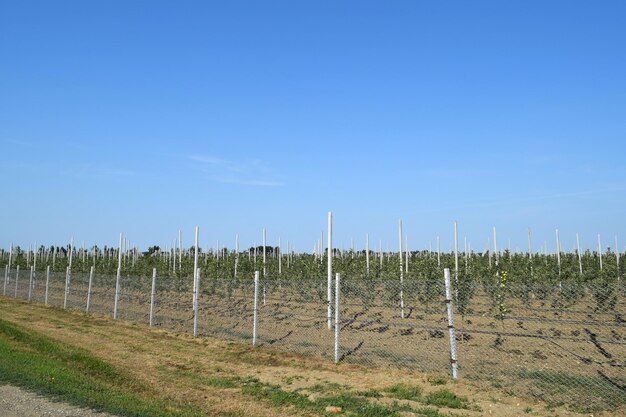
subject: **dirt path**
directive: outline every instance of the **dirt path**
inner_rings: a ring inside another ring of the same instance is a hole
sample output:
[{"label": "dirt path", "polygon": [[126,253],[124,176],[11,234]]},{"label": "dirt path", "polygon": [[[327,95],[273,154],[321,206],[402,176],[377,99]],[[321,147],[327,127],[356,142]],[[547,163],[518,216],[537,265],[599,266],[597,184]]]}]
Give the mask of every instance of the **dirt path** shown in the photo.
[{"label": "dirt path", "polygon": [[62,402],[54,402],[44,397],[13,386],[5,385],[0,387],[0,417],[94,417],[115,417],[110,414],[96,412],[88,409],[81,408]]}]

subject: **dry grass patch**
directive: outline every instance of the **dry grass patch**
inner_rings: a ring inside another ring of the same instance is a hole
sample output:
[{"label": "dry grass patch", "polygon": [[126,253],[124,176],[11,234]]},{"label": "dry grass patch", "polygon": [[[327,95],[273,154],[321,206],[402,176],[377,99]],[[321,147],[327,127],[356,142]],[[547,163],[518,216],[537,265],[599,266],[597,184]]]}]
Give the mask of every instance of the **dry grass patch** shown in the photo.
[{"label": "dry grass patch", "polygon": [[[343,414],[362,415],[460,415],[475,416],[491,414],[505,417],[523,415],[523,410],[529,407],[540,411],[543,405],[514,398],[504,398],[500,392],[482,392],[465,381],[453,382],[440,377],[395,369],[368,368],[356,365],[344,364],[337,366],[325,360],[263,348],[254,349],[249,345],[201,337],[197,338],[118,320],[25,303],[0,297],[0,313],[4,320],[67,344],[78,346],[98,358],[127,373],[150,388],[159,398],[188,405],[209,415],[246,416],[307,416],[328,415],[324,410],[327,405],[345,404]],[[424,400],[419,406],[388,394],[385,390],[399,384],[412,388]],[[449,407],[455,398],[468,399],[460,411]],[[579,416],[575,413],[559,410],[559,417]],[[496,396],[502,400],[498,404],[490,400]],[[443,383],[447,393],[441,395]]]}]

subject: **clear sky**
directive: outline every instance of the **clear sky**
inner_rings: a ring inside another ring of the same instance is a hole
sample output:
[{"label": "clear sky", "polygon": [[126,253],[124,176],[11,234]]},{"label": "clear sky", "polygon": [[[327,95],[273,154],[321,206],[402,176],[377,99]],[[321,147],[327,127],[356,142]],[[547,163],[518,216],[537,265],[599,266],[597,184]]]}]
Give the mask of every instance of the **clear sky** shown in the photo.
[{"label": "clear sky", "polygon": [[397,247],[397,220],[402,217],[412,250],[423,248],[441,236],[443,248],[450,249],[454,220],[458,220],[460,236],[482,251],[495,225],[500,246],[526,247],[526,228],[532,228],[536,248],[547,240],[549,250],[554,250],[554,228],[560,228],[564,249],[572,249],[578,231],[585,246],[595,247],[598,232],[612,248],[615,234],[626,244],[626,1],[249,1],[2,1],[0,12],[0,245],[64,244],[72,237],[79,242],[115,245],[120,231],[141,247],[172,242],[181,228],[185,247],[191,244],[194,225],[200,225],[202,246],[215,246],[217,239],[231,247],[238,232],[243,246],[261,242],[261,229],[266,226],[269,244],[289,240],[300,250],[310,251],[326,224],[327,211],[334,211],[335,245],[348,247],[352,237],[361,248],[368,232],[373,246]]}]

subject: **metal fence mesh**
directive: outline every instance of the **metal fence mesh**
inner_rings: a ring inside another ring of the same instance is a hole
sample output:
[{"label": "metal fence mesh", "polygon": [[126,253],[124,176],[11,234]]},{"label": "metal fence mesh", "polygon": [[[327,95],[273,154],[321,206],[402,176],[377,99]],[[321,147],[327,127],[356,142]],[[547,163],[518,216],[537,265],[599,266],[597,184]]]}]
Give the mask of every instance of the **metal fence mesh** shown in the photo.
[{"label": "metal fence mesh", "polygon": [[[602,283],[569,282],[541,283],[510,283],[484,281],[458,282],[453,277],[453,298],[460,377],[516,395],[530,396],[555,404],[563,403],[581,410],[626,410],[626,288],[622,282]],[[422,279],[406,276],[403,281],[360,277],[342,277],[340,316],[340,361],[375,366],[391,366],[447,375],[450,369],[450,345],[443,279]],[[261,278],[259,286],[258,346],[266,346],[331,359],[334,352],[334,331],[328,327],[327,278]],[[230,340],[251,341],[254,311],[254,278],[220,279],[200,277],[198,333]],[[156,278],[153,325],[179,332],[193,333],[193,279],[189,277]],[[152,277],[126,277],[121,278],[117,318],[149,323]],[[70,276],[67,294],[65,273],[50,273],[48,281],[48,305],[86,310],[89,274],[77,273]],[[46,274],[38,271],[30,284],[30,271],[10,270],[4,285],[6,296],[45,303]],[[92,281],[89,312],[102,315],[113,315],[116,277],[94,274]]]}]

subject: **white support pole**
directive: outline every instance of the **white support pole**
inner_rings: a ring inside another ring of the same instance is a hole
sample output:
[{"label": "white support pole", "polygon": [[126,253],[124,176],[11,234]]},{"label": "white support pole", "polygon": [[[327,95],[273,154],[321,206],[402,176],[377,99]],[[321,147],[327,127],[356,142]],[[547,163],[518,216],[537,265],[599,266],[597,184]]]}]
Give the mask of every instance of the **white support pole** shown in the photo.
[{"label": "white support pole", "polygon": [[561,261],[560,257],[561,249],[560,242],[560,238],[558,229],[556,229],[556,251],[557,259],[558,271],[559,277],[561,274]]},{"label": "white support pole", "polygon": [[14,298],[17,298],[18,290],[18,282],[19,278],[20,266],[21,265],[17,264],[16,269],[16,274],[15,287],[15,291]]},{"label": "white support pole", "polygon": [[282,273],[282,254],[281,239],[279,235],[278,240],[278,274],[281,275]]},{"label": "white support pole", "polygon": [[196,285],[196,272],[198,269],[198,251],[199,253],[198,244],[198,235],[200,231],[198,227],[199,226],[196,226],[196,230],[194,244],[193,265],[193,277],[194,293],[196,289],[195,287]]},{"label": "white support pole", "polygon": [[441,265],[441,259],[440,242],[440,238],[441,237],[437,236],[437,264],[439,268]]},{"label": "white support pole", "polygon": [[[193,283],[193,304],[195,309],[196,298],[198,290],[196,286],[197,284],[198,259],[199,253],[199,228],[200,227],[196,226],[195,231],[194,255]],[[195,318],[195,312],[194,315]]]},{"label": "white support pole", "polygon": [[9,255],[9,259],[8,264],[10,270],[12,263],[13,246],[12,242],[11,241]]},{"label": "white support pole", "polygon": [[254,289],[253,312],[253,329],[252,346],[256,346],[257,342],[258,320],[258,313],[259,309],[258,305],[259,281],[259,271],[255,271],[254,282]]},{"label": "white support pole", "polygon": [[[177,265],[177,261],[178,243],[176,239],[175,239],[173,243],[172,250],[173,273],[176,274]],[[180,272],[180,264],[178,268]]]},{"label": "white support pole", "polygon": [[615,239],[615,247],[616,259],[617,273],[618,283],[620,279],[620,255],[618,243],[618,238],[616,234]]},{"label": "white support pole", "polygon": [[116,277],[116,283],[114,299],[114,307],[113,318],[117,320],[118,299],[119,301],[120,284],[122,265],[122,258],[123,254],[122,251],[123,239],[123,235],[124,234],[120,233],[119,247],[118,254],[118,265]]},{"label": "white support pole", "polygon": [[6,288],[8,283],[9,273],[9,267],[8,263],[5,267],[4,285],[3,292],[3,296],[6,296]]},{"label": "white support pole", "polygon": [[317,253],[319,254],[320,259],[320,263],[323,263],[323,252],[324,254],[323,244],[324,240],[323,231],[320,231],[319,249]]},{"label": "white support pole", "polygon": [[404,303],[403,285],[404,281],[403,258],[402,239],[402,221],[400,218],[399,223],[399,255],[400,277],[400,302],[401,318],[405,318]]},{"label": "white support pole", "polygon": [[92,284],[94,272],[94,266],[91,266],[90,268],[88,286],[87,296],[86,309],[86,313],[89,313],[92,290]]},{"label": "white support pole", "polygon": [[458,224],[456,220],[454,223],[454,234],[455,256],[455,281],[457,294],[458,296],[458,273],[459,269],[458,264],[458,254],[459,250],[458,235]]},{"label": "white support pole", "polygon": [[383,253],[382,242],[382,238],[379,242],[379,262],[381,270],[383,266],[383,257],[384,259]]},{"label": "white support pole", "polygon": [[182,255],[183,251],[182,240],[182,234],[180,228],[179,230],[178,237],[179,255],[179,270],[182,270]]},{"label": "white support pole", "polygon": [[72,261],[73,257],[73,252],[74,248],[73,243],[73,236],[70,241],[69,256],[69,269],[71,274]]},{"label": "white support pole", "polygon": [[334,355],[335,363],[338,364],[340,359],[340,353],[339,355],[340,346],[340,297],[341,289],[340,278],[340,274],[336,272],[335,281],[335,332],[334,351]]},{"label": "white support pole", "polygon": [[495,264],[497,270],[499,263],[499,254],[497,244],[497,237],[496,228],[494,225],[493,230],[493,240],[494,246]]},{"label": "white support pole", "polygon": [[468,245],[467,238],[468,237],[464,236],[464,257],[465,269],[465,273],[467,276],[468,262]]},{"label": "white support pole", "polygon": [[444,274],[446,298],[445,302],[447,307],[447,312],[450,347],[450,360],[452,371],[452,379],[458,379],[458,363],[456,341],[453,312],[452,295],[450,277],[450,272],[448,268],[444,268]]},{"label": "white support pole", "polygon": [[32,293],[33,282],[34,268],[34,264],[30,269],[29,287],[28,294],[28,299],[29,303],[31,301]]},{"label": "white support pole", "polygon": [[262,237],[263,243],[262,241],[263,252],[262,256],[263,264],[263,276],[265,280],[266,274],[266,230],[267,229],[263,228],[262,233]]},{"label": "white support pole", "polygon": [[332,212],[328,212],[328,239],[327,274],[327,320],[328,330],[332,329],[332,268],[332,259],[333,255],[332,242]]},{"label": "white support pole", "polygon": [[44,299],[45,305],[48,305],[48,292],[49,286],[50,270],[50,266],[48,265],[46,269],[46,278],[45,291],[45,295]]},{"label": "white support pole", "polygon": [[532,247],[531,234],[531,230],[532,229],[528,228],[528,252],[529,260],[532,260]]},{"label": "white support pole", "polygon": [[577,252],[579,267],[579,272],[582,277],[583,274],[582,261],[582,257],[581,252],[579,235],[577,232],[576,234],[577,248]]},{"label": "white support pole", "polygon": [[601,239],[600,234],[598,234],[598,252],[599,258],[600,270],[604,269],[603,268],[602,256],[602,252]]},{"label": "white support pole", "polygon": [[153,326],[154,312],[154,307],[156,288],[156,268],[153,268],[152,275],[152,281],[151,292],[150,305],[149,326],[151,327]]},{"label": "white support pole", "polygon": [[65,309],[67,306],[67,302],[69,294],[70,288],[70,268],[69,264],[66,268],[66,276],[64,292],[64,303],[63,308]]},{"label": "white support pole", "polygon": [[369,236],[370,235],[366,234],[366,274],[369,278],[370,266],[370,259],[369,240]]},{"label": "white support pole", "polygon": [[200,280],[201,270],[199,267],[196,272],[195,294],[193,308],[194,306],[194,311],[193,334],[195,338],[197,335],[198,324],[199,306],[199,298]]}]

